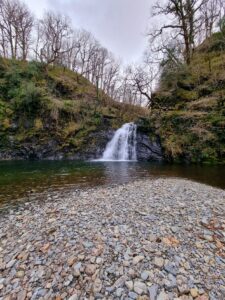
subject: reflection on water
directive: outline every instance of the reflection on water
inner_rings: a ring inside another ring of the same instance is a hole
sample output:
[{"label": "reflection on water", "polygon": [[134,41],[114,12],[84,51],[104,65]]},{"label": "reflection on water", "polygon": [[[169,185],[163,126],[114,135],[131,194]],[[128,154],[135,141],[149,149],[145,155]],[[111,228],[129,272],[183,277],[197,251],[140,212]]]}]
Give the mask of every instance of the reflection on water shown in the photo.
[{"label": "reflection on water", "polygon": [[104,167],[104,173],[105,179],[107,183],[118,183],[122,182],[124,183],[129,181],[129,179],[133,178],[137,178],[138,176],[135,171],[136,167],[134,167],[134,163],[132,162],[103,162],[102,164]]},{"label": "reflection on water", "polygon": [[175,177],[186,178],[222,188],[225,188],[224,166],[177,165],[153,163],[129,162],[88,162],[66,161],[53,161],[31,162],[17,161],[19,162],[0,162],[0,204],[9,202],[13,199],[17,199],[23,197],[32,190],[39,192],[49,189],[54,189],[73,185],[77,187],[119,183],[123,183],[142,178]]}]

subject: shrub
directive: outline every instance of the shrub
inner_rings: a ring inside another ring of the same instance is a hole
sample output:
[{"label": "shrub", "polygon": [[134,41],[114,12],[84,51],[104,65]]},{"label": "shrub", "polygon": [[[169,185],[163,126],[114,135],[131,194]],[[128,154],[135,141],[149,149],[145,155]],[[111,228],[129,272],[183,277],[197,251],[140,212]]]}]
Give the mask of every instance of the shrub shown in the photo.
[{"label": "shrub", "polygon": [[16,98],[14,104],[15,102],[15,109],[29,114],[35,114],[37,113],[46,106],[46,101],[45,97],[44,92],[41,88],[37,87],[31,82],[27,84],[25,85],[27,86],[23,85],[19,90],[19,94]]}]

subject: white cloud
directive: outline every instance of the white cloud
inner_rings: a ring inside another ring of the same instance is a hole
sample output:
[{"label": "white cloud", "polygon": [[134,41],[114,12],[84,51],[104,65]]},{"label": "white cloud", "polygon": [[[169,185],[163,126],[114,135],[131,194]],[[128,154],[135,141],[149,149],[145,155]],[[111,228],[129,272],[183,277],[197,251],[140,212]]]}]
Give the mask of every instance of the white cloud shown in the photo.
[{"label": "white cloud", "polygon": [[42,15],[44,11],[49,9],[48,1],[44,0],[21,0],[26,3],[31,10],[36,16],[36,17],[40,18]]},{"label": "white cloud", "polygon": [[92,32],[97,39],[105,46],[119,57],[120,57],[126,62],[132,62],[140,57],[146,45],[146,39],[145,35],[150,15],[151,0],[37,0],[26,0],[25,2],[40,16],[44,9],[48,9],[50,8],[70,16],[75,27],[85,29]]}]

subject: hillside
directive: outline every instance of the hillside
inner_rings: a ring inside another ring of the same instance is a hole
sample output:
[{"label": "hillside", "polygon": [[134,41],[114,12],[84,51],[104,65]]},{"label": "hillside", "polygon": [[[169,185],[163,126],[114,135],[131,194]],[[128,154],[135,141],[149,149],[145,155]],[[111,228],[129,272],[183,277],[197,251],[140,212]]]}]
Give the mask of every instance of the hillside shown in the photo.
[{"label": "hillside", "polygon": [[[225,163],[225,43],[221,33],[216,33],[209,39],[204,41],[196,50],[190,65],[181,64],[175,67],[169,66],[163,70],[159,86],[152,99],[153,103],[151,111],[135,106],[119,103],[112,100],[101,91],[97,92],[96,88],[86,79],[80,75],[61,67],[49,67],[47,70],[45,65],[35,62],[24,62],[13,60],[0,59],[0,159],[83,159],[99,157],[102,153],[106,144],[111,138],[114,131],[126,122],[137,121],[140,133],[145,135],[138,137],[138,151],[143,159],[152,159],[155,145],[162,146],[165,161],[201,163]],[[150,139],[146,140],[147,135]]]},{"label": "hillside", "polygon": [[61,67],[51,67],[46,70],[46,66],[36,62],[24,62],[12,60],[0,59],[0,159],[44,159],[67,158],[85,158],[94,156],[99,153],[101,153],[113,130],[119,127],[124,123],[129,121],[133,121],[146,113],[143,109],[113,101],[100,91],[97,98],[96,88],[86,79],[80,75]]},{"label": "hillside", "polygon": [[196,50],[192,61],[189,66],[182,64],[178,67],[174,68],[169,67],[165,69],[162,75],[159,87],[153,97],[153,107],[150,120],[144,126],[146,131],[149,127],[160,136],[166,159],[179,162],[184,161],[198,163],[196,162],[215,163],[225,163],[225,40],[221,33],[216,33],[209,39],[204,41]]}]

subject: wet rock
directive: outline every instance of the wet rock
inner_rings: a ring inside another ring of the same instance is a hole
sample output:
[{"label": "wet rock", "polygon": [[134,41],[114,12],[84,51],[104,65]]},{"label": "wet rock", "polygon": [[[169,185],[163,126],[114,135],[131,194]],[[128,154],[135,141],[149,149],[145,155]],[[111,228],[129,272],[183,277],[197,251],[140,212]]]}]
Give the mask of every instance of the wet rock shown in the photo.
[{"label": "wet rock", "polygon": [[163,154],[162,149],[159,138],[158,137],[154,137],[154,139],[152,140],[145,134],[141,132],[141,127],[138,127],[137,134],[137,154],[138,160],[162,160],[163,158]]}]

